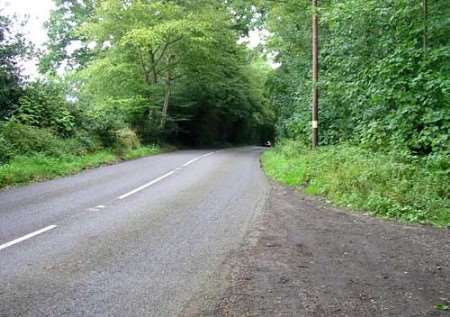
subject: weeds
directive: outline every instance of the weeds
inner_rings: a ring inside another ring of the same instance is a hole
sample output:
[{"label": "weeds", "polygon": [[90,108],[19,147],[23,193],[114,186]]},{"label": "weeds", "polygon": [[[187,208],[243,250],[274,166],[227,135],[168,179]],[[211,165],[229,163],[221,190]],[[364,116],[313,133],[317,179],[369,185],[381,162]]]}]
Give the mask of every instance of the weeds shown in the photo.
[{"label": "weeds", "polygon": [[393,218],[415,223],[430,223],[440,226],[450,226],[450,159],[442,154],[424,158],[415,157],[407,154],[389,153],[375,153],[358,147],[346,145],[324,147],[314,152],[299,144],[291,141],[283,144],[264,154],[262,161],[267,174],[276,180],[291,186],[302,186],[307,194],[324,196],[339,205],[366,211],[379,216]]},{"label": "weeds", "polygon": [[97,167],[105,164],[109,164],[124,160],[134,159],[145,156],[156,154],[162,152],[159,146],[142,146],[140,147],[120,154],[120,156],[114,152],[106,150],[102,150],[92,153],[81,155],[66,154],[55,156],[51,156],[44,154],[37,154],[25,156],[18,156],[12,159],[8,164],[0,165],[0,188],[12,185],[32,182],[37,181],[46,180],[61,176],[71,175],[85,169]]}]

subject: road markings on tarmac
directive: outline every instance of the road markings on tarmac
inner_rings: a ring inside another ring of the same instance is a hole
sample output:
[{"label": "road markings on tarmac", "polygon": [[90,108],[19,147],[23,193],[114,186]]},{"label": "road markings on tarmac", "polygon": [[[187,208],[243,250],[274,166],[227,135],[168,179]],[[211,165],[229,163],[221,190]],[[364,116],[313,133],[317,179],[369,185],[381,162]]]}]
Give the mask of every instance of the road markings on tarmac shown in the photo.
[{"label": "road markings on tarmac", "polygon": [[[171,176],[177,171],[179,171],[197,161],[216,153],[217,152],[210,152],[193,159],[187,162],[181,166],[137,188],[117,198],[120,200],[122,200],[143,190]],[[58,226],[55,225],[51,225],[44,228],[33,232],[24,236],[4,244],[0,245],[0,250],[2,250],[24,241],[54,229]],[[99,205],[94,208],[89,208],[88,211],[99,211],[107,207],[103,205]]]},{"label": "road markings on tarmac", "polygon": [[193,159],[189,161],[182,165],[184,167],[186,167],[199,160],[201,158],[199,157],[194,159]]},{"label": "road markings on tarmac", "polygon": [[2,250],[19,243],[49,231],[54,229],[58,226],[54,225],[52,225],[39,230],[38,230],[19,238],[11,241],[4,244],[0,245],[0,250]]},{"label": "road markings on tarmac", "polygon": [[197,161],[216,153],[217,152],[210,152],[205,154],[191,160],[185,163],[180,167],[178,167],[171,171],[147,183],[123,195],[117,198],[120,200],[122,200],[135,194],[167,178],[183,168],[188,166]]},{"label": "road markings on tarmac", "polygon": [[171,171],[167,173],[150,182],[143,185],[123,195],[118,198],[120,200],[122,200],[143,190],[159,182],[175,173],[174,171]]}]

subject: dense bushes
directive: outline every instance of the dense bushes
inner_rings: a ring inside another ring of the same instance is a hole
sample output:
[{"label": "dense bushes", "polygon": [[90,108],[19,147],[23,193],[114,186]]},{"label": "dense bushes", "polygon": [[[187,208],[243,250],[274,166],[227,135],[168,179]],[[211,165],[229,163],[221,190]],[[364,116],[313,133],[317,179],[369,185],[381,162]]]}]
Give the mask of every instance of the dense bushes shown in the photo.
[{"label": "dense bushes", "polygon": [[138,148],[140,146],[140,142],[138,137],[134,131],[128,128],[124,128],[117,131],[116,132],[116,138],[114,146],[116,150],[120,153],[121,153]]},{"label": "dense bushes", "polygon": [[14,155],[20,154],[25,155],[40,153],[51,155],[61,155],[64,151],[65,142],[50,132],[50,130],[33,127],[12,121],[4,124],[1,128],[0,133],[13,150]]},{"label": "dense bushes", "polygon": [[20,98],[18,108],[13,115],[13,120],[29,126],[50,129],[60,136],[67,137],[73,135],[75,131],[75,118],[69,103],[67,101],[62,88],[58,82],[35,82],[28,85],[25,91],[24,96]]},{"label": "dense bushes", "polygon": [[132,159],[159,153],[161,149],[157,146],[142,146],[135,132],[129,129],[122,129],[115,132],[115,139],[111,147],[105,148],[93,133],[83,132],[78,132],[70,138],[64,139],[55,135],[51,130],[23,125],[14,121],[10,121],[0,126],[0,188],[5,186],[39,180],[49,179],[58,176],[69,175],[84,169],[118,161],[122,159]]},{"label": "dense bushes", "polygon": [[440,225],[450,225],[450,182],[450,157],[443,155],[436,155],[422,158],[404,153],[394,152],[382,154],[352,146],[345,145],[324,147],[316,151],[312,151],[299,143],[290,141],[278,146],[275,150],[266,152],[263,158],[263,164],[268,174],[275,179],[289,185],[298,186],[303,186],[306,192],[310,194],[325,196],[337,204],[357,209],[366,210],[377,215],[402,219],[407,221],[425,223],[434,223]]},{"label": "dense bushes", "polygon": [[50,179],[55,177],[73,174],[81,170],[88,168],[96,167],[104,164],[116,162],[118,159],[116,155],[109,151],[98,151],[91,154],[83,155],[63,154],[59,156],[49,156],[42,154],[37,154],[29,156],[17,156],[7,164],[0,165],[0,188],[7,186],[35,181]]},{"label": "dense bushes", "polygon": [[430,222],[448,225],[450,221],[449,172],[450,160],[450,2],[445,0],[427,1],[398,0],[394,1],[365,0],[319,1],[320,31],[320,114],[319,126],[322,149],[315,151],[308,150],[311,137],[311,2],[304,0],[288,0],[281,2],[264,1],[260,12],[266,12],[266,26],[273,34],[269,44],[281,65],[270,78],[268,88],[271,94],[271,103],[278,113],[277,133],[280,141],[293,140],[264,155],[264,164],[268,173],[276,179],[292,185],[303,185],[308,193],[324,195],[337,203],[382,215],[417,222]]},{"label": "dense bushes", "polygon": [[14,150],[10,142],[7,141],[4,136],[0,135],[0,164],[2,164],[8,162],[14,154]]},{"label": "dense bushes", "polygon": [[[425,14],[422,1],[399,0],[395,1],[363,0],[320,1],[321,30],[320,81],[320,135],[322,144],[336,144],[345,141],[382,151],[401,148],[420,155],[450,151],[450,55],[450,2],[444,0],[430,1]],[[288,0],[273,6],[268,15],[268,28],[275,34],[270,43],[282,65],[276,72],[271,81],[272,104],[279,109],[278,136],[301,140],[306,143],[310,141],[311,95],[311,76],[310,1]]]},{"label": "dense bushes", "polygon": [[138,148],[141,146],[139,139],[135,132],[129,128],[125,128],[112,132],[113,135],[106,145],[101,143],[94,133],[84,132],[79,132],[70,138],[63,139],[55,135],[51,130],[33,127],[21,124],[14,121],[10,121],[0,126],[0,161],[5,162],[17,155],[29,155],[42,154],[57,157],[68,154],[77,155],[81,155],[93,152],[106,146],[115,150],[118,154],[122,154]]}]

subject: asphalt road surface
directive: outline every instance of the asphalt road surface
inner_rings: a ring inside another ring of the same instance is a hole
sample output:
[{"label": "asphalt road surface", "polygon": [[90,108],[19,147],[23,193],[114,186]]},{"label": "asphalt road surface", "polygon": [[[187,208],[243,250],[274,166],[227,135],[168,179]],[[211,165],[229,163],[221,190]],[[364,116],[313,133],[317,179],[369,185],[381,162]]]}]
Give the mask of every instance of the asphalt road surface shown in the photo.
[{"label": "asphalt road surface", "polygon": [[255,146],[215,151],[178,151],[87,171],[75,176],[12,189],[0,192],[0,316],[179,316],[186,305],[194,300],[202,301],[195,295],[213,293],[220,287],[220,265],[232,250],[238,248],[249,224],[262,209],[270,188],[259,166],[259,157],[263,149]]}]

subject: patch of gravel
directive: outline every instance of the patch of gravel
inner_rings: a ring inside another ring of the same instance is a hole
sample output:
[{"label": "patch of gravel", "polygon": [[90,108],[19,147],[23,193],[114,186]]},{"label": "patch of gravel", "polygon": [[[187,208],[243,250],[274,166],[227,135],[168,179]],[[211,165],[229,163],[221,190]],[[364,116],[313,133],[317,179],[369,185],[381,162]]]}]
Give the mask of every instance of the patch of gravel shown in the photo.
[{"label": "patch of gravel", "polygon": [[450,303],[450,231],[446,229],[437,229],[425,226],[406,225],[358,214],[350,213],[328,205],[320,199],[306,196],[292,189],[273,183],[271,196],[264,211],[251,228],[242,247],[229,256],[223,267],[226,277],[222,285],[226,290],[210,297],[208,306],[187,309],[185,316],[241,317],[246,316],[318,316],[381,317],[450,316],[450,312],[436,310],[436,305]]}]

